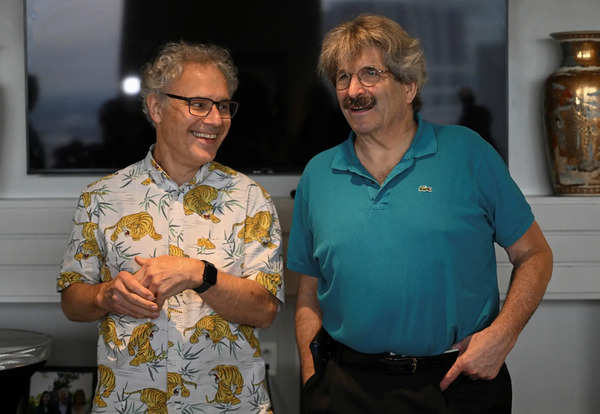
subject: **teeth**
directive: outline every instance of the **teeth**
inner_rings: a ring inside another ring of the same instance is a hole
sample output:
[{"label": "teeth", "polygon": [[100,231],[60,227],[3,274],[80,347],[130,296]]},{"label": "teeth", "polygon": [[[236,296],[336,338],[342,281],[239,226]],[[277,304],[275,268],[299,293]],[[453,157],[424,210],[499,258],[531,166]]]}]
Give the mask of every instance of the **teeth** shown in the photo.
[{"label": "teeth", "polygon": [[212,139],[216,139],[217,137],[217,135],[215,134],[211,134],[198,132],[192,131],[192,133],[195,137],[200,138]]}]

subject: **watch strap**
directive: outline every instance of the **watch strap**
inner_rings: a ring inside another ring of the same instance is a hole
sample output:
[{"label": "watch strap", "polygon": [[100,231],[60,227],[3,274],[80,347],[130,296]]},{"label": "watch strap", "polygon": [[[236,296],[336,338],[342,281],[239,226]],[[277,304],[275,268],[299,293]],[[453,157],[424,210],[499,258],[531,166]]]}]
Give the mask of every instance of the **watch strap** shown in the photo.
[{"label": "watch strap", "polygon": [[215,266],[211,263],[205,260],[201,260],[204,262],[203,281],[201,285],[193,289],[193,290],[199,294],[203,293],[211,287],[215,285],[217,281],[217,274],[218,272]]}]

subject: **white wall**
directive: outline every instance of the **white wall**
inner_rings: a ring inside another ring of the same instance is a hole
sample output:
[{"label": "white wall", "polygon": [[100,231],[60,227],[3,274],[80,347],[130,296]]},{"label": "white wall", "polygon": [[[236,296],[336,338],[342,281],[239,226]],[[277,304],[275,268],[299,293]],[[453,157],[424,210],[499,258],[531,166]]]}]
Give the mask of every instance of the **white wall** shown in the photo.
[{"label": "white wall", "polygon": [[[579,29],[598,29],[600,0],[509,0],[509,163],[512,174],[527,195],[554,250],[557,261],[549,294],[526,328],[508,360],[513,377],[514,413],[597,413],[600,409],[600,380],[595,373],[599,366],[600,324],[600,261],[597,254],[600,246],[600,198],[562,198],[548,197],[551,193],[544,156],[544,139],[541,114],[542,83],[559,63],[559,48],[547,37],[550,32]],[[0,326],[37,330],[55,335],[55,345],[50,364],[94,365],[95,328],[93,324],[77,324],[66,321],[52,289],[54,272],[60,259],[56,257],[55,246],[68,230],[60,221],[68,217],[71,200],[91,177],[55,177],[27,176],[25,172],[25,147],[24,36],[22,0],[1,0],[0,6],[0,207],[5,207],[0,222]],[[272,328],[262,338],[279,343],[279,375],[274,379],[273,392],[279,413],[297,413],[298,370],[293,339],[293,296]],[[285,225],[289,226],[289,202],[278,200]],[[508,276],[505,258],[499,257],[501,280],[504,287]],[[265,185],[277,195],[284,197],[289,189],[275,190],[276,178]],[[45,204],[56,207],[51,220],[43,208]],[[25,220],[27,208],[33,209],[32,220]],[[47,197],[64,197],[68,200],[46,200]]]}]

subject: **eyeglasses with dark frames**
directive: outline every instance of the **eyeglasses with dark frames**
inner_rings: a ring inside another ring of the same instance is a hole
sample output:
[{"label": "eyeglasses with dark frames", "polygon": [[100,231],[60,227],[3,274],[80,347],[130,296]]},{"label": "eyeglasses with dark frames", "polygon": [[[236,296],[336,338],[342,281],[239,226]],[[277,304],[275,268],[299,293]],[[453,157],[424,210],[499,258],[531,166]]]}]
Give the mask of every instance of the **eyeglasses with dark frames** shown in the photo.
[{"label": "eyeglasses with dark frames", "polygon": [[217,109],[221,118],[225,119],[229,119],[233,118],[237,111],[239,106],[238,102],[230,100],[215,101],[209,98],[199,97],[185,97],[168,93],[161,93],[170,98],[171,98],[187,102],[190,115],[201,117],[207,117],[214,105]]},{"label": "eyeglasses with dark frames", "polygon": [[[359,81],[362,85],[368,87],[373,86],[381,80],[382,74],[389,73],[391,72],[386,70],[382,70],[369,66],[367,66],[360,69],[356,74]],[[337,90],[344,90],[350,87],[351,79],[354,74],[345,72],[341,72],[336,75],[335,82],[335,86]]]}]

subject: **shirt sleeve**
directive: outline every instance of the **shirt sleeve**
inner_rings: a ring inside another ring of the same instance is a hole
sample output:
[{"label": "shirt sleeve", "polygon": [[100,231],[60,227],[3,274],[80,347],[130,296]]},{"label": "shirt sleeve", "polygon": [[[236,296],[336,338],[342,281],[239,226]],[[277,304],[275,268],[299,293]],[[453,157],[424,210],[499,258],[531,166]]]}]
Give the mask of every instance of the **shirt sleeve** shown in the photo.
[{"label": "shirt sleeve", "polygon": [[534,220],[534,216],[529,205],[521,191],[510,175],[505,163],[495,150],[490,146],[486,146],[485,150],[481,159],[479,179],[480,179],[480,187],[489,217],[495,231],[494,240],[503,247],[508,247],[515,243],[529,228]]},{"label": "shirt sleeve", "polygon": [[288,245],[287,258],[287,267],[291,270],[307,275],[315,277],[320,277],[321,273],[318,261],[314,257],[312,229],[311,229],[309,217],[309,188],[306,170],[299,182],[296,192],[294,203],[293,218]]},{"label": "shirt sleeve", "polygon": [[285,288],[283,271],[282,242],[282,234],[278,215],[270,195],[260,185],[252,184],[249,188],[246,215],[246,223],[243,229],[246,233],[244,247],[245,254],[243,276],[255,280],[283,303],[285,299]]},{"label": "shirt sleeve", "polygon": [[57,291],[60,292],[69,286],[74,283],[85,283],[93,284],[101,282],[101,267],[104,261],[104,255],[101,250],[98,240],[100,235],[98,231],[98,223],[93,221],[89,216],[84,205],[84,198],[82,194],[78,201],[74,214],[73,223],[73,228],[66,244],[66,249],[63,258],[59,275],[57,281]]}]

